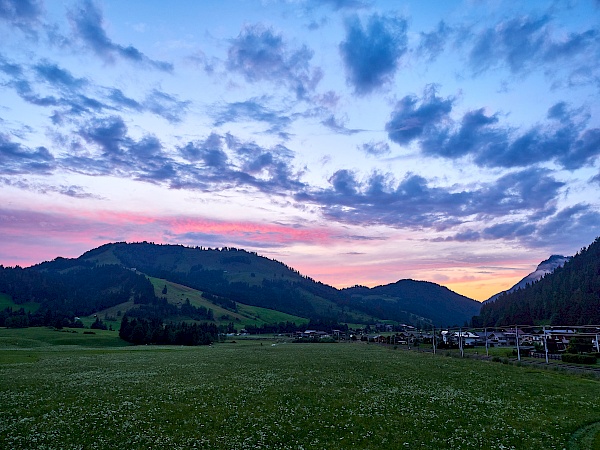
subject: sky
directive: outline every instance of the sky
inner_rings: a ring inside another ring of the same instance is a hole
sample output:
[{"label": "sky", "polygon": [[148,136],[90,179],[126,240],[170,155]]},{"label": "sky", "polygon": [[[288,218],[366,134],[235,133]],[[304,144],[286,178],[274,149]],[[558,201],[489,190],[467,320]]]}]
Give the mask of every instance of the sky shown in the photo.
[{"label": "sky", "polygon": [[155,242],[190,246],[242,248],[280,261],[317,280],[338,287],[387,284],[406,278],[435,282],[474,299],[484,300],[516,283],[552,254],[573,255],[600,234],[600,0],[531,1],[469,0],[460,1],[296,0],[157,1],[147,0],[0,0],[0,265],[24,267],[58,257],[74,257],[108,242]]}]

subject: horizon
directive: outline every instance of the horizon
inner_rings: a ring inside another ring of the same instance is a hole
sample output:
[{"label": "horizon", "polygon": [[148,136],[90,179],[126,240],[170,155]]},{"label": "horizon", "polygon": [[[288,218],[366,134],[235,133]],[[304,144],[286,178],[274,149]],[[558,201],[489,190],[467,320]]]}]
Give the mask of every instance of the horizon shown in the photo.
[{"label": "horizon", "polygon": [[[142,244],[172,246],[183,246],[184,248],[199,249],[202,251],[222,251],[225,249],[234,249],[238,251],[243,251],[256,254],[259,257],[267,257],[257,252],[247,250],[243,248],[231,247],[218,247],[192,246],[181,244],[175,244],[173,243],[167,244],[145,241],[130,241],[108,242],[87,250],[80,255],[68,259],[77,259],[86,253],[106,245],[125,244]],[[359,286],[365,286],[369,288],[391,284],[406,280],[421,282],[431,282],[427,280],[408,278],[399,278],[394,281],[368,286],[355,283],[350,285],[345,285],[337,286],[333,284],[329,285],[339,290]],[[37,262],[26,266],[18,266],[22,268],[26,268],[47,262],[53,261],[59,258],[65,258],[61,256],[56,256],[55,258]],[[284,264],[294,270],[298,270],[295,267],[291,266],[284,261],[269,258]],[[482,303],[488,299],[479,300],[466,296],[465,297]],[[555,257],[566,257],[563,255],[551,255],[548,259]],[[309,277],[318,283],[324,281]],[[533,272],[523,275],[519,281]],[[302,276],[308,276],[300,271],[297,272]],[[444,287],[448,287],[440,283],[434,283]],[[465,295],[448,288],[452,291],[464,296]],[[509,289],[514,286],[508,286],[505,290]],[[17,267],[13,265],[4,267]],[[499,290],[496,294],[503,292]],[[545,262],[540,260],[540,263]],[[572,256],[565,256],[569,258]]]},{"label": "horizon", "polygon": [[371,287],[408,279],[433,282],[479,302],[511,287],[553,254],[572,256],[600,235],[600,87],[600,2],[593,0],[563,3],[459,0],[435,2],[377,0],[177,2],[75,0],[67,4],[37,0],[6,0],[0,20],[0,265],[25,267],[58,257],[74,258],[107,242],[139,241],[190,246],[241,248],[283,262],[311,278],[338,288],[358,284]]}]

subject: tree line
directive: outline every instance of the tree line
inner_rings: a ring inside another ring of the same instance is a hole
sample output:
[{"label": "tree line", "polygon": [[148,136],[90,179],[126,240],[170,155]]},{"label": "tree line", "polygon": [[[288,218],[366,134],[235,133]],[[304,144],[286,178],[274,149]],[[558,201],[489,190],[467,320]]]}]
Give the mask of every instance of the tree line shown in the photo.
[{"label": "tree line", "polygon": [[583,325],[600,323],[600,237],[589,246],[582,249],[570,260],[550,274],[545,276],[537,282],[513,292],[503,294],[494,301],[483,305],[479,315],[472,318],[472,325],[477,327],[486,326],[502,326],[514,324],[533,325],[531,324],[547,323],[551,325]]},{"label": "tree line", "polygon": [[133,344],[139,345],[146,344],[169,345],[183,345],[190,346],[210,344],[218,339],[218,327],[213,323],[195,323],[191,324],[184,322],[163,324],[162,320],[157,319],[129,318],[126,314],[122,319],[119,334],[120,338]]}]

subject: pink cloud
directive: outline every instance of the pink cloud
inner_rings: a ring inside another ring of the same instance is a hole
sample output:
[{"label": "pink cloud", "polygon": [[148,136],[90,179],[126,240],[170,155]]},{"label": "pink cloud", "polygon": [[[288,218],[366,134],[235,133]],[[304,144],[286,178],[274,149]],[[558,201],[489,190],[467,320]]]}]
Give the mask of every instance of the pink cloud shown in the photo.
[{"label": "pink cloud", "polygon": [[0,251],[0,263],[6,265],[30,265],[59,256],[68,257],[75,257],[90,249],[108,242],[123,241],[149,241],[159,243],[170,243],[211,246],[258,247],[274,247],[296,243],[313,244],[323,244],[332,239],[332,234],[324,229],[255,223],[250,221],[240,222],[230,222],[191,217],[156,217],[144,214],[123,212],[57,210],[50,212],[0,209],[0,233],[4,242]]}]

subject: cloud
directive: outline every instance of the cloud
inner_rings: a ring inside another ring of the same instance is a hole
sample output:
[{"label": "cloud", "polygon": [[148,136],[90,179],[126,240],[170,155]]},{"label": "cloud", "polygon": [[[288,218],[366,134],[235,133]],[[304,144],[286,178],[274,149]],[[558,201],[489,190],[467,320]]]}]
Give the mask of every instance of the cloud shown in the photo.
[{"label": "cloud", "polygon": [[491,221],[524,214],[529,216],[553,214],[557,196],[565,184],[555,180],[549,171],[540,169],[528,169],[507,174],[496,180],[468,189],[459,186],[443,187],[433,187],[430,182],[421,176],[409,173],[399,182],[390,174],[376,172],[360,181],[356,172],[343,169],[335,172],[329,179],[330,188],[305,190],[294,196],[298,202],[315,204],[329,220],[356,225],[383,225],[399,228],[444,230],[472,220]]},{"label": "cloud", "polygon": [[267,133],[277,133],[282,137],[286,138],[288,136],[285,130],[291,125],[292,121],[291,117],[287,116],[284,111],[278,111],[267,107],[262,104],[265,98],[253,98],[246,101],[240,102],[229,103],[221,107],[214,108],[213,116],[215,120],[214,126],[221,126],[227,123],[249,121],[263,122],[269,125]]},{"label": "cloud", "polygon": [[25,147],[18,143],[12,141],[8,135],[0,133],[0,174],[13,175],[26,173],[45,174],[51,173],[55,167],[55,159],[48,149],[42,146],[32,149]]},{"label": "cloud", "polygon": [[367,143],[364,143],[358,146],[358,149],[362,151],[366,154],[372,156],[378,157],[386,155],[390,153],[390,147],[388,143],[383,141],[376,142],[372,141]]},{"label": "cloud", "polygon": [[38,22],[43,11],[42,2],[38,0],[2,0],[0,3],[0,20],[3,20],[16,27],[28,32],[31,32],[31,26]]},{"label": "cloud", "polygon": [[285,195],[291,191],[296,191],[305,187],[299,180],[300,174],[294,171],[292,167],[294,152],[281,145],[266,148],[249,141],[243,141],[230,134],[222,135],[213,133],[203,140],[190,141],[172,149],[167,149],[158,138],[152,135],[146,135],[139,139],[130,138],[127,126],[120,116],[91,120],[77,131],[85,143],[75,145],[70,155],[61,159],[60,164],[64,169],[90,175],[111,175],[161,184],[173,189],[185,189],[212,192],[228,189],[253,189],[272,195]]},{"label": "cloud", "polygon": [[316,1],[312,0],[317,6],[328,5],[335,11],[343,10],[348,9],[354,10],[366,8],[370,7],[372,2],[364,0],[318,0]]},{"label": "cloud", "polygon": [[86,191],[83,187],[75,185],[60,185],[56,186],[48,184],[35,182],[31,182],[23,178],[15,179],[4,177],[0,177],[0,184],[34,192],[41,194],[56,193],[74,198],[85,199],[102,199],[102,198]]},{"label": "cloud", "polygon": [[228,169],[228,157],[223,148],[223,138],[217,134],[213,133],[203,141],[189,142],[184,146],[178,149],[184,158],[191,162],[197,162],[201,161],[206,167],[219,171]]},{"label": "cloud", "polygon": [[483,108],[467,111],[458,122],[453,122],[450,117],[454,102],[453,97],[443,98],[438,97],[434,86],[428,86],[421,98],[411,95],[406,96],[397,103],[385,128],[391,141],[401,145],[408,145],[416,141],[423,155],[455,159],[469,157],[477,166],[486,167],[518,168],[552,161],[567,169],[573,170],[593,163],[600,154],[600,128],[586,128],[591,116],[580,109],[570,109],[568,104],[564,102],[557,103],[550,108],[545,121],[525,129],[520,129],[500,124],[499,114],[487,114]]},{"label": "cloud", "polygon": [[104,19],[101,11],[92,0],[83,0],[70,12],[69,17],[75,36],[106,62],[113,63],[117,57],[132,62],[148,66],[158,70],[169,72],[173,70],[172,64],[166,62],[154,60],[149,58],[133,46],[129,46],[125,47],[119,44],[114,43],[107,35],[103,25]]},{"label": "cloud", "polygon": [[545,74],[555,79],[559,85],[564,77],[570,85],[597,83],[600,72],[594,62],[597,58],[600,41],[600,30],[596,28],[575,32],[563,30],[554,23],[554,19],[550,14],[538,15],[529,15],[503,20],[492,26],[484,28],[471,36],[468,63],[475,75],[492,70],[506,68],[514,75],[521,75],[543,68]]},{"label": "cloud", "polygon": [[406,96],[397,103],[394,110],[391,115],[390,121],[385,125],[385,129],[388,133],[389,139],[401,145],[406,145],[414,140],[422,137],[428,133],[430,129],[440,125],[448,116],[452,109],[454,98],[449,98],[443,99],[437,96],[436,88],[433,84],[426,87],[421,100],[413,95]]},{"label": "cloud", "polygon": [[442,20],[438,24],[435,30],[429,33],[423,32],[420,33],[420,42],[417,49],[417,53],[424,56],[427,60],[432,61],[436,59],[444,50],[446,45],[449,41],[454,30]]},{"label": "cloud", "polygon": [[407,21],[403,18],[375,14],[370,16],[365,26],[360,21],[356,15],[346,22],[346,39],[340,43],[339,49],[346,71],[346,79],[349,85],[353,86],[356,93],[360,95],[369,94],[391,81],[398,68],[400,58],[407,52]]},{"label": "cloud", "polygon": [[477,72],[488,70],[501,64],[506,64],[514,74],[528,68],[530,63],[541,55],[544,45],[548,38],[546,26],[552,19],[546,15],[541,17],[524,17],[513,19],[498,23],[495,27],[486,28],[479,33],[470,52],[469,61],[472,68]]},{"label": "cloud", "polygon": [[33,68],[38,77],[52,86],[70,91],[76,90],[87,84],[87,80],[80,78],[76,78],[67,70],[61,68],[55,64],[45,60],[33,66]]},{"label": "cloud", "polygon": [[[51,117],[55,125],[63,124],[66,120],[90,114],[96,115],[106,111],[120,111],[127,110],[141,113],[149,112],[165,119],[171,123],[180,123],[187,113],[191,102],[180,100],[175,96],[157,89],[150,90],[142,100],[136,100],[125,95],[120,89],[104,87],[97,85],[85,78],[78,78],[69,71],[52,62],[45,59],[31,65],[21,65],[13,63],[0,55],[0,72],[6,75],[8,79],[4,84],[13,89],[26,102],[38,106],[55,108]],[[41,90],[45,95],[40,94]]]},{"label": "cloud", "polygon": [[360,132],[365,130],[357,129],[352,129],[348,128],[343,124],[342,120],[338,119],[333,115],[329,115],[331,116],[320,122],[325,126],[336,133],[346,135],[352,135]]},{"label": "cloud", "polygon": [[249,82],[267,81],[290,88],[294,91],[298,99],[304,99],[316,87],[322,76],[320,69],[311,67],[310,62],[314,53],[306,46],[293,49],[286,43],[281,35],[277,34],[272,29],[257,25],[244,27],[238,37],[232,40],[228,51],[227,68],[234,72],[240,73]]},{"label": "cloud", "polygon": [[189,101],[180,101],[174,96],[158,90],[154,88],[146,97],[142,104],[144,109],[164,118],[172,123],[180,123],[184,116],[191,102]]}]

